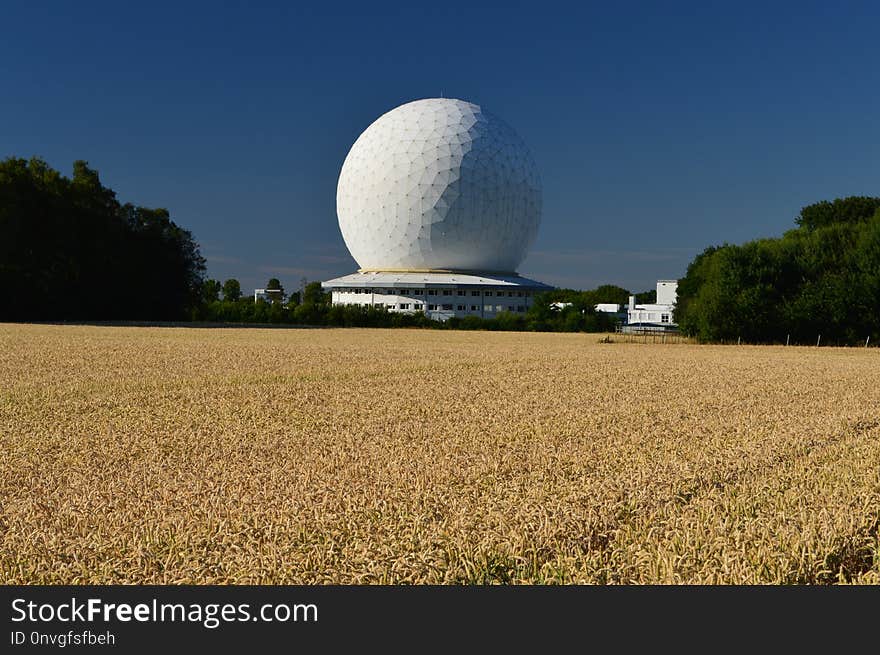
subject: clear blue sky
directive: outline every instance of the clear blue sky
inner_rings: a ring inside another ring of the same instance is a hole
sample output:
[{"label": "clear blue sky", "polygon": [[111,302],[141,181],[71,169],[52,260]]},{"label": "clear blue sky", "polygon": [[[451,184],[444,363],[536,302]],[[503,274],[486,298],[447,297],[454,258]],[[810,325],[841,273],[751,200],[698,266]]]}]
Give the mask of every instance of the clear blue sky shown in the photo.
[{"label": "clear blue sky", "polygon": [[67,175],[75,158],[88,160],[123,201],[169,208],[175,221],[194,232],[214,278],[238,277],[246,291],[276,275],[290,289],[304,276],[313,281],[347,273],[357,268],[343,244],[335,216],[335,189],[340,165],[358,134],[384,112],[408,100],[443,95],[477,102],[507,120],[529,144],[542,172],[545,208],[538,240],[519,272],[553,284],[585,288],[611,282],[634,290],[651,289],[656,279],[681,277],[691,257],[708,245],[783,234],[804,204],[849,195],[880,195],[880,5],[875,2],[513,3],[437,2],[40,3],[4,2],[0,44],[0,156],[40,156]]}]

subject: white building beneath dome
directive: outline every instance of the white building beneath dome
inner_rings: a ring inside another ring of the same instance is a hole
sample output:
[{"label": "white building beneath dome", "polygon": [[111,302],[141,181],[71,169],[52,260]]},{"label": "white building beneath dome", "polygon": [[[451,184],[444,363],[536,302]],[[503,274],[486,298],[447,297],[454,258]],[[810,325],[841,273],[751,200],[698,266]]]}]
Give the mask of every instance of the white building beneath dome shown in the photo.
[{"label": "white building beneath dome", "polygon": [[452,317],[476,316],[482,318],[494,318],[504,312],[523,315],[532,306],[535,294],[553,289],[548,285],[513,274],[503,275],[450,272],[358,272],[322,283],[322,288],[331,291],[333,304],[381,308],[394,313],[410,313],[421,312],[436,320],[446,320]]}]

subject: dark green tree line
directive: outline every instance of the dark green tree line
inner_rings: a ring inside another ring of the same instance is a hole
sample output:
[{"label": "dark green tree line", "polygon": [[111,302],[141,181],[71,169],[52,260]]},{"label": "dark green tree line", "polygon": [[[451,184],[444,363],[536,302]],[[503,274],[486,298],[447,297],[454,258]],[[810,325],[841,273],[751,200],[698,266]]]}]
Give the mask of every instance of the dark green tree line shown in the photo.
[{"label": "dark green tree line", "polygon": [[854,197],[817,203],[803,208],[796,221],[798,226],[777,239],[762,239],[739,245],[726,244],[708,248],[694,259],[678,287],[678,298],[675,316],[683,332],[704,341],[741,339],[758,343],[784,342],[789,337],[796,343],[815,343],[820,333],[825,342],[852,344],[880,338],[880,198]]},{"label": "dark green tree line", "polygon": [[72,179],[63,176],[39,159],[10,158],[0,162],[0,286],[6,297],[0,305],[0,320],[185,320],[202,301],[205,262],[190,232],[173,223],[166,209],[155,209],[120,203],[112,190],[102,185],[96,172],[81,160],[74,163]]},{"label": "dark green tree line", "polygon": [[[407,313],[389,312],[385,308],[331,305],[331,294],[323,291],[320,282],[313,282],[306,285],[301,303],[297,294],[292,294],[286,304],[224,294],[224,300],[218,300],[215,294],[220,282],[208,280],[204,284],[206,301],[195,315],[196,320],[211,322],[295,324],[317,326],[360,327],[421,327],[441,329],[466,329],[524,331],[604,332],[613,331],[618,319],[612,315],[595,311],[594,305],[603,302],[617,302],[628,297],[628,290],[607,285],[591,291],[556,290],[536,295],[533,306],[525,313],[505,312],[487,320],[478,316],[454,317],[446,321],[437,321],[429,318],[423,313]],[[237,280],[227,280],[221,287],[240,289]],[[552,302],[572,302],[571,306],[560,309],[552,308]]]}]

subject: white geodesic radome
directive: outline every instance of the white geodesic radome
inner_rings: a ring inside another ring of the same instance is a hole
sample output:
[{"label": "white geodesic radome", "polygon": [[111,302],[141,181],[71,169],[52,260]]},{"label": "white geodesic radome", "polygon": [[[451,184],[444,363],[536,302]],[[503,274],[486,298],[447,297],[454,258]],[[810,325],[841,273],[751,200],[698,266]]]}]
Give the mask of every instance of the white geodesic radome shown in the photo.
[{"label": "white geodesic radome", "polygon": [[534,241],[540,221],[542,193],[537,168],[525,144],[505,122],[472,103],[454,99],[435,98],[414,101],[398,107],[381,116],[360,135],[343,163],[337,190],[337,213],[344,241],[362,270],[446,270],[515,271]]}]

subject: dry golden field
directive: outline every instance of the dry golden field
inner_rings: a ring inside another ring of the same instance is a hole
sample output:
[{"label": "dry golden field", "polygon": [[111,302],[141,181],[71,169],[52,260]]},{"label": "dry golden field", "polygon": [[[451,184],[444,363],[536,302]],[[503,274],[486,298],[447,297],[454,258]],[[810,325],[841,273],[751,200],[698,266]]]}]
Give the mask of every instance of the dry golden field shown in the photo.
[{"label": "dry golden field", "polygon": [[880,350],[712,346],[599,343],[598,335],[388,330],[211,329],[0,325],[0,583],[880,583]]}]

